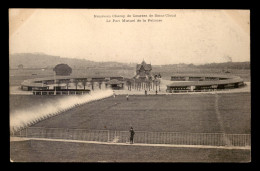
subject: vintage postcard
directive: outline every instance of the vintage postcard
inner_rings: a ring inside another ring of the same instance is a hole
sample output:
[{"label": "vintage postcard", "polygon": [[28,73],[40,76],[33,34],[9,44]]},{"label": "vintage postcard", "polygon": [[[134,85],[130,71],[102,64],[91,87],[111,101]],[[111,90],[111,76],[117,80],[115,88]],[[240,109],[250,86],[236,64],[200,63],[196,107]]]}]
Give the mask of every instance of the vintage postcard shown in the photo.
[{"label": "vintage postcard", "polygon": [[251,162],[251,101],[250,50],[250,10],[168,9],[29,9],[10,8],[9,13],[9,40],[10,130],[10,162],[167,162],[225,162],[240,163]]}]

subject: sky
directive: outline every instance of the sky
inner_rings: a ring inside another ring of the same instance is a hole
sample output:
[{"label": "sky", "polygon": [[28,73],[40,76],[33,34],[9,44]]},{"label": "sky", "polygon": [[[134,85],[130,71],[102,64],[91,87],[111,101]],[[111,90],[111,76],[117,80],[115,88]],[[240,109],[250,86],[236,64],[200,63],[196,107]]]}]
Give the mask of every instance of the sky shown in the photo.
[{"label": "sky", "polygon": [[[112,61],[128,63],[140,63],[143,59],[148,63],[156,64],[160,65],[165,64],[190,63],[197,64],[225,62],[233,61],[238,62],[250,61],[250,10],[244,10],[154,10],[106,9],[107,10],[96,9],[9,9],[9,50],[10,54],[17,53],[42,53],[61,57],[85,59],[99,62]],[[122,22],[122,19],[135,19],[135,22]],[[132,15],[147,15],[147,17],[134,17]],[[158,22],[148,22],[148,19],[153,20],[162,20]],[[93,16],[112,16],[109,18],[105,17],[101,18]],[[147,22],[137,22],[137,19],[145,20]],[[112,22],[114,18],[121,22]],[[164,15],[164,17],[157,17],[154,15]],[[114,15],[119,15],[119,17],[111,17]],[[127,15],[131,15],[132,17],[126,17]],[[148,16],[153,14],[153,18]],[[109,19],[111,22],[105,22]]]}]

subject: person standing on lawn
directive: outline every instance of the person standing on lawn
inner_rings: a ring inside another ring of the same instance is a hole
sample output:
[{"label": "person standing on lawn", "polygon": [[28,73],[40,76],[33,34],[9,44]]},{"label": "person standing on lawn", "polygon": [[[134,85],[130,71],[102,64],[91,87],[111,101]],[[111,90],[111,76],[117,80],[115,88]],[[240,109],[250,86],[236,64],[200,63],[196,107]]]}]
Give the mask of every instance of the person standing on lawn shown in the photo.
[{"label": "person standing on lawn", "polygon": [[133,144],[134,135],[135,133],[132,127],[131,128],[129,132],[130,132],[130,144]]}]

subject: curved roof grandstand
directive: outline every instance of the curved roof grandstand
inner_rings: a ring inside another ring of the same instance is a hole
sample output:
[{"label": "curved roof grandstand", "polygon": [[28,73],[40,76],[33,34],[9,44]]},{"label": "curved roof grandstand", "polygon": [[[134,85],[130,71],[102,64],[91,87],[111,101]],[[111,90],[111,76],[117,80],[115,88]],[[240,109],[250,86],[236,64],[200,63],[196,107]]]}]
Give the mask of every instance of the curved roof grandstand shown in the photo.
[{"label": "curved roof grandstand", "polygon": [[202,86],[221,85],[236,84],[245,82],[244,81],[244,80],[238,76],[225,75],[215,74],[174,74],[171,78],[172,83],[166,86],[172,87],[176,87],[193,86]]},{"label": "curved roof grandstand", "polygon": [[[55,79],[52,75],[51,77],[37,78],[24,80],[21,84],[21,86],[25,87],[38,88],[46,88],[48,87],[47,84],[52,84],[56,81],[65,80],[71,80],[71,79],[75,80],[75,79],[79,80],[94,81],[104,81],[106,82],[112,79],[116,78],[120,80],[124,78],[121,76],[111,77],[101,77],[99,76],[95,77],[77,76],[55,76]],[[47,83],[50,82],[52,83]]]},{"label": "curved roof grandstand", "polygon": [[[213,74],[181,74],[177,73],[179,74],[174,74],[171,78],[172,83],[168,84],[166,89],[170,91],[182,89],[186,90],[193,89],[197,90],[204,89],[212,89],[237,88],[244,85],[244,80],[238,76],[227,75]],[[127,80],[120,76],[120,78],[118,77],[97,77],[75,76],[56,76],[55,79],[52,75],[52,77],[38,78],[25,80],[21,83],[22,89],[28,90],[37,89],[48,89],[48,85],[53,84],[55,84],[55,80],[60,83],[65,83],[69,80],[75,80],[83,82],[85,81],[92,82],[98,82],[103,81],[109,84],[112,83],[122,83],[122,82]]]}]

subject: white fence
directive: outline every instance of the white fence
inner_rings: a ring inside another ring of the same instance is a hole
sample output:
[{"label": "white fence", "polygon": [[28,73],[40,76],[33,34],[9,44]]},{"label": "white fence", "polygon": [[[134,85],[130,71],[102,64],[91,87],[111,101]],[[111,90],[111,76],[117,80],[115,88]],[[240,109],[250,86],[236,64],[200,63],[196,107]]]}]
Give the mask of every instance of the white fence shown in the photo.
[{"label": "white fence", "polygon": [[[151,132],[135,131],[134,139],[134,143],[153,144],[163,144],[186,145],[198,145],[221,146],[231,146],[246,147],[251,146],[251,134],[233,134],[211,133],[194,133],[172,132]],[[36,138],[63,139],[78,140],[88,141],[111,142],[124,143],[129,142],[130,131],[97,130],[76,129],[54,128],[28,127],[23,130],[16,132],[13,136],[27,137]]]}]

